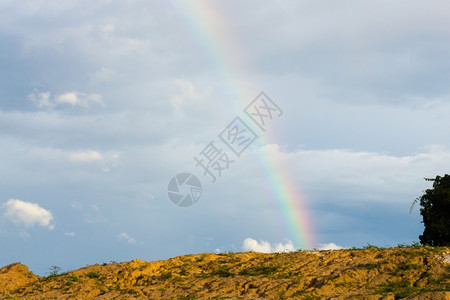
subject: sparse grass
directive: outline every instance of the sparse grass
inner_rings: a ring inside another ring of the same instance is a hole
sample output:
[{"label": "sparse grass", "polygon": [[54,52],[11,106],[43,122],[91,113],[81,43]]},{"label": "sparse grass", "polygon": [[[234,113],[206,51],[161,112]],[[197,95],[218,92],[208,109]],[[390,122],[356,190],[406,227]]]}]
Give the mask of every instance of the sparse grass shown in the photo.
[{"label": "sparse grass", "polygon": [[79,282],[80,280],[76,275],[70,274],[71,275],[66,275],[66,277],[65,277],[67,280],[65,284],[65,285],[69,287],[73,285],[75,282]]},{"label": "sparse grass", "polygon": [[411,247],[415,248],[419,248],[423,246],[418,242],[416,241],[412,243],[411,246]]},{"label": "sparse grass", "polygon": [[411,283],[409,281],[405,280],[406,281],[399,281],[395,282],[385,283],[381,285],[382,287],[380,290],[376,291],[376,293],[385,295],[389,293],[393,293],[395,295],[395,299],[400,299],[405,298],[411,295],[416,291],[415,289],[411,287]]},{"label": "sparse grass", "polygon": [[277,278],[284,279],[290,279],[292,276],[292,271],[287,271],[289,272],[282,273],[278,275],[277,274]]},{"label": "sparse grass", "polygon": [[216,263],[221,264],[225,264],[229,263],[229,260],[220,259],[216,261],[218,262]]},{"label": "sparse grass", "polygon": [[159,277],[160,280],[167,280],[171,278],[172,278],[172,273],[170,272],[166,272],[162,274]]},{"label": "sparse grass", "polygon": [[392,269],[391,273],[392,275],[396,275],[402,272],[412,270],[416,270],[421,268],[421,266],[416,264],[413,264],[405,262],[401,262]]},{"label": "sparse grass", "polygon": [[70,274],[72,275],[68,275],[65,277],[71,281],[75,282],[79,282],[80,280],[76,275]]},{"label": "sparse grass", "polygon": [[97,271],[92,271],[88,273],[87,272],[86,276],[92,279],[97,278],[101,277],[100,276],[100,273]]},{"label": "sparse grass", "polygon": [[220,265],[217,270],[216,270],[211,274],[214,275],[218,275],[220,277],[229,277],[234,276],[234,275],[227,266]]},{"label": "sparse grass", "polygon": [[182,276],[186,276],[188,274],[186,269],[183,267],[181,267],[179,275],[180,274]]},{"label": "sparse grass", "polygon": [[256,266],[255,266],[241,270],[239,273],[239,275],[250,276],[257,276],[266,275],[266,276],[277,271],[279,267],[277,266],[270,266],[264,265],[258,266],[260,265]]},{"label": "sparse grass", "polygon": [[364,249],[377,250],[382,249],[381,247],[374,245],[373,245],[369,243],[368,242],[367,246],[364,247]]},{"label": "sparse grass", "polygon": [[132,289],[129,289],[125,291],[126,293],[132,295],[136,297],[139,297],[141,295],[140,292]]},{"label": "sparse grass", "polygon": [[118,283],[117,283],[114,285],[108,286],[108,290],[110,291],[115,290],[120,290],[120,287]]},{"label": "sparse grass", "polygon": [[370,269],[374,269],[378,266],[377,265],[376,263],[364,263],[366,264],[361,263],[356,266],[360,268]]},{"label": "sparse grass", "polygon": [[443,278],[430,278],[430,280],[429,281],[434,284],[439,285],[445,281],[445,279]]},{"label": "sparse grass", "polygon": [[419,243],[417,242],[413,242],[410,244],[402,243],[398,244],[398,247],[401,248],[419,248],[423,246]]}]

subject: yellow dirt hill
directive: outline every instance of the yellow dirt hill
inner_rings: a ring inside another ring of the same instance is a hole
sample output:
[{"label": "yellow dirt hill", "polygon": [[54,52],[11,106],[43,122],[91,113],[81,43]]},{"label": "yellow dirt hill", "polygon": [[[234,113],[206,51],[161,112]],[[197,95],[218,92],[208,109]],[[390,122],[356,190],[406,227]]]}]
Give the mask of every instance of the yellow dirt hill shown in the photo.
[{"label": "yellow dirt hill", "polygon": [[379,249],[375,247],[369,247],[365,249],[353,249],[333,251],[303,251],[269,254],[251,253],[203,254],[181,256],[163,261],[147,262],[137,260],[122,263],[95,265],[58,275],[45,277],[38,277],[31,273],[26,266],[16,263],[0,269],[0,299],[404,299],[450,299],[450,248],[419,247]]}]

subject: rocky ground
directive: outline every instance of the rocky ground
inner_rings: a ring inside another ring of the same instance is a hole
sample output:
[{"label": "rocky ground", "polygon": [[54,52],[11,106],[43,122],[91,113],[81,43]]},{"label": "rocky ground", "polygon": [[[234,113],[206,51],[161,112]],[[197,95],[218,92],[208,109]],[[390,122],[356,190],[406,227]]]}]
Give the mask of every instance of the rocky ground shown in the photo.
[{"label": "rocky ground", "polygon": [[450,299],[450,248],[416,247],[400,247],[385,249],[368,247],[364,249],[355,249],[328,251],[303,251],[269,254],[251,253],[203,254],[181,256],[163,261],[147,262],[139,260],[128,262],[88,266],[71,272],[45,277],[39,277],[30,272],[27,267],[19,263],[12,264],[0,269],[0,299],[196,299],[404,299]]}]

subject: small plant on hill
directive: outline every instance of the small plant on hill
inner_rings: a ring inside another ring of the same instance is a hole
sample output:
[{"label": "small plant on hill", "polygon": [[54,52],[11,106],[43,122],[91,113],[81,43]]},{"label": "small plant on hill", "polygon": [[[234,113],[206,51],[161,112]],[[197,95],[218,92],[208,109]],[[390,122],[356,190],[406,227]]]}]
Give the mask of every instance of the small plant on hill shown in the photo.
[{"label": "small plant on hill", "polygon": [[81,280],[75,275],[67,275],[66,278],[70,280],[69,281],[77,282]]},{"label": "small plant on hill", "polygon": [[48,274],[48,277],[53,277],[59,275],[60,275],[62,269],[58,266],[52,266],[48,269],[51,270],[45,274]]},{"label": "small plant on hill", "polygon": [[404,243],[400,243],[396,246],[398,247],[401,248],[418,248],[422,246],[420,243],[415,241],[410,244]]},{"label": "small plant on hill", "polygon": [[369,249],[376,250],[381,249],[381,247],[374,245],[373,245],[369,243],[368,242],[367,246],[364,247],[364,249]]},{"label": "small plant on hill", "polygon": [[92,271],[88,273],[87,272],[86,276],[92,279],[95,278],[99,278],[100,276],[99,272],[97,271]]},{"label": "small plant on hill", "polygon": [[279,268],[276,266],[275,266],[260,265],[256,266],[244,269],[239,272],[239,275],[253,276],[268,275],[276,271]]},{"label": "small plant on hill", "polygon": [[159,279],[163,280],[167,280],[171,278],[172,278],[172,274],[169,270],[169,272],[162,273],[159,277]]},{"label": "small plant on hill", "polygon": [[227,277],[234,276],[234,275],[227,266],[220,265],[217,270],[216,269],[213,273],[213,275],[219,275],[219,277]]}]

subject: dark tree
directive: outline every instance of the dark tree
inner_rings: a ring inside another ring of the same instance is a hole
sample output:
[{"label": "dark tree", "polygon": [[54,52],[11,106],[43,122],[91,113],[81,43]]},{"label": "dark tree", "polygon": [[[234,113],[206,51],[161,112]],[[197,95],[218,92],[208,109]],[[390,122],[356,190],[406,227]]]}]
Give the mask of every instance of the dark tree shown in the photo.
[{"label": "dark tree", "polygon": [[419,199],[421,207],[420,212],[423,218],[424,227],[425,227],[423,234],[419,236],[421,244],[435,246],[443,246],[450,245],[450,175],[446,174],[442,177],[437,175],[435,179],[424,178],[428,181],[433,181],[433,188],[427,189],[423,195],[414,201],[413,206]]}]

